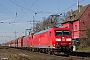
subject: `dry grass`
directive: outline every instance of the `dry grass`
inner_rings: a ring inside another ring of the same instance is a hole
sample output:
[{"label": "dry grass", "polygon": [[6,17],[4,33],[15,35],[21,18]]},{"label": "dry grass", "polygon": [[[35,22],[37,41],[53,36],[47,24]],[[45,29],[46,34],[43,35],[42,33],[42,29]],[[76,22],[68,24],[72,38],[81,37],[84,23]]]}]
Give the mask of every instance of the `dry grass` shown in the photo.
[{"label": "dry grass", "polygon": [[[8,60],[75,60],[75,58],[62,56],[58,56],[46,54],[42,53],[34,52],[27,51],[25,50],[15,49],[9,48],[11,49],[0,49],[0,55],[2,55],[4,57],[8,58]],[[80,58],[75,57],[78,59]],[[87,58],[87,60],[88,60],[88,59]],[[90,60],[90,59],[89,58],[89,60]]]},{"label": "dry grass", "polygon": [[75,51],[80,52],[90,52],[90,47],[85,47],[83,48],[79,48]]}]

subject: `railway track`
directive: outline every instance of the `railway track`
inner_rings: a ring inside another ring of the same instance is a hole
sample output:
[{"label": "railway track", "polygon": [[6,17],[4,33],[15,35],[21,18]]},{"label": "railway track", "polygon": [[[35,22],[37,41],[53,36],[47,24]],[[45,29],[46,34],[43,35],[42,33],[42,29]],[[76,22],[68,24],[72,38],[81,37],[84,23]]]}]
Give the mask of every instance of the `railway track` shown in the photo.
[{"label": "railway track", "polygon": [[[40,53],[40,52],[31,52],[27,50],[22,50],[23,49],[7,48],[7,47],[0,47],[1,48],[1,51],[3,49],[4,52],[4,55],[6,53],[7,56],[7,51],[8,51],[8,53],[11,53],[11,54],[8,55],[15,56],[16,57],[18,55],[20,56],[20,59],[23,58],[22,60],[26,58],[29,60],[31,59],[32,60],[33,59],[33,60],[36,60],[37,59],[37,60],[90,60],[90,53],[85,53],[85,52],[72,52],[72,53],[69,53],[69,56],[68,57],[66,55],[61,54],[57,56],[57,55],[49,55],[50,54]],[[27,58],[30,57],[30,58]],[[12,53],[14,53],[12,54]],[[1,52],[0,52],[1,53]],[[17,60],[18,60],[18,59]]]},{"label": "railway track", "polygon": [[90,53],[84,52],[73,52],[68,55],[74,56],[85,57],[90,57]]}]

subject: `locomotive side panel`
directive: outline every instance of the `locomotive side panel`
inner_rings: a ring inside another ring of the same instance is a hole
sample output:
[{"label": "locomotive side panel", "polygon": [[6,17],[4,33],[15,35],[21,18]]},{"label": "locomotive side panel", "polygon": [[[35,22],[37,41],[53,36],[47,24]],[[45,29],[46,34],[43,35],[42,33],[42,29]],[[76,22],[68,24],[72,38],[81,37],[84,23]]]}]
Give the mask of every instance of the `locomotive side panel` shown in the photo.
[{"label": "locomotive side panel", "polygon": [[39,47],[39,45],[40,35],[35,35],[33,36],[32,45],[34,47]]},{"label": "locomotive side panel", "polygon": [[48,34],[49,33],[45,32],[41,34],[40,33],[39,42],[39,46],[43,48],[47,48],[49,46],[48,43]]}]

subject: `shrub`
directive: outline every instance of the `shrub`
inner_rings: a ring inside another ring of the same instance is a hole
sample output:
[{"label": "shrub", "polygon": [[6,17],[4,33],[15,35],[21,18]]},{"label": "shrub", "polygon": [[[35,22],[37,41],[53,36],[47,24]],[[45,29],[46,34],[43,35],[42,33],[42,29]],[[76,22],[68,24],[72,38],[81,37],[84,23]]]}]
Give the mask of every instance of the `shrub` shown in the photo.
[{"label": "shrub", "polygon": [[88,37],[86,41],[88,46],[90,46],[90,29],[89,27],[86,31],[86,33],[87,37]]}]

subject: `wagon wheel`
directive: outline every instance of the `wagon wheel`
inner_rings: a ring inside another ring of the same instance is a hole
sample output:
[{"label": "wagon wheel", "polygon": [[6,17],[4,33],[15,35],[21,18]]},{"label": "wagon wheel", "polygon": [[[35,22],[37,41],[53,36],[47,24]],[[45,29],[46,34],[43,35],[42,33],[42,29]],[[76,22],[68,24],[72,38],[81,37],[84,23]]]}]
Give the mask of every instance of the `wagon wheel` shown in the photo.
[{"label": "wagon wheel", "polygon": [[48,54],[48,49],[47,50],[46,48],[45,53]]},{"label": "wagon wheel", "polygon": [[59,52],[55,51],[53,51],[53,55],[59,55]]},{"label": "wagon wheel", "polygon": [[31,53],[32,52],[32,48],[30,48]]},{"label": "wagon wheel", "polygon": [[34,48],[32,48],[32,52],[35,52]]},{"label": "wagon wheel", "polygon": [[48,54],[48,51],[46,49],[45,53]]},{"label": "wagon wheel", "polygon": [[53,52],[49,50],[48,53],[50,55],[54,54],[53,53]]},{"label": "wagon wheel", "polygon": [[43,50],[39,49],[39,53],[42,53],[42,51]]},{"label": "wagon wheel", "polygon": [[57,54],[56,51],[53,51],[53,55],[56,55]]}]

